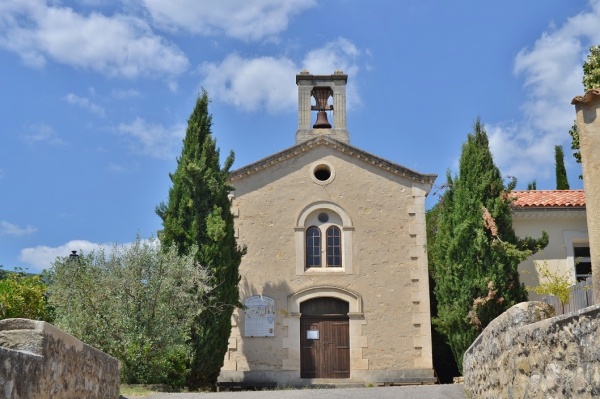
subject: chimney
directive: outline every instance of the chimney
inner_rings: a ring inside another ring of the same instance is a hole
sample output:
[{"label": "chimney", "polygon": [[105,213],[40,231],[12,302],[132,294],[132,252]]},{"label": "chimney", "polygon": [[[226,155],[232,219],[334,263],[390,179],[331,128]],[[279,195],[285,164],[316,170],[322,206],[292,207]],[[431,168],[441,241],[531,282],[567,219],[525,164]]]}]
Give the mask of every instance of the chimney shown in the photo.
[{"label": "chimney", "polygon": [[576,97],[570,102],[576,107],[576,119],[578,128],[583,177],[586,201],[586,211],[592,269],[593,295],[595,304],[600,303],[600,88],[586,91],[585,95]]},{"label": "chimney", "polygon": [[[338,70],[331,75],[312,75],[305,70],[296,75],[296,83],[298,87],[298,129],[296,133],[296,145],[319,136],[328,136],[344,143],[349,143],[349,134],[346,127],[346,93],[347,75]],[[327,116],[327,112],[333,113],[333,126]],[[313,98],[316,105],[311,105]]]}]

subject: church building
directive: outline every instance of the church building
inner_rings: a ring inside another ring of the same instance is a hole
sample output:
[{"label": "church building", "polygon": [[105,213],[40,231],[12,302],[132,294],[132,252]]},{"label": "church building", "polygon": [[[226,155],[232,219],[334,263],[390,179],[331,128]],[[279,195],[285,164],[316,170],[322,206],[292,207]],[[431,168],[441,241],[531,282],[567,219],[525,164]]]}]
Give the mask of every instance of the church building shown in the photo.
[{"label": "church building", "polygon": [[435,379],[432,363],[431,325],[426,245],[425,200],[437,175],[416,172],[352,146],[346,124],[346,87],[348,76],[339,70],[331,75],[312,75],[304,71],[295,76],[298,89],[298,126],[294,146],[232,172],[229,181],[236,188],[231,197],[238,243],[248,248],[240,266],[240,297],[245,307],[234,312],[232,333],[219,381],[274,382],[281,386],[335,383],[434,383]]}]

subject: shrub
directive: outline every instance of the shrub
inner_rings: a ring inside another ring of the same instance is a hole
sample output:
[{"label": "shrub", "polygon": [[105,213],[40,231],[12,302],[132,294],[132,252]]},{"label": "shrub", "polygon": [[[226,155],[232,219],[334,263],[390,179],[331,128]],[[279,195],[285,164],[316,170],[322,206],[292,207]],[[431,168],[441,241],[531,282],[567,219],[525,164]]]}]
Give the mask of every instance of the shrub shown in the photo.
[{"label": "shrub", "polygon": [[52,321],[52,312],[47,300],[47,287],[39,275],[29,275],[19,270],[13,273],[7,272],[3,273],[4,278],[0,279],[0,319],[15,318],[24,318],[47,321]]}]

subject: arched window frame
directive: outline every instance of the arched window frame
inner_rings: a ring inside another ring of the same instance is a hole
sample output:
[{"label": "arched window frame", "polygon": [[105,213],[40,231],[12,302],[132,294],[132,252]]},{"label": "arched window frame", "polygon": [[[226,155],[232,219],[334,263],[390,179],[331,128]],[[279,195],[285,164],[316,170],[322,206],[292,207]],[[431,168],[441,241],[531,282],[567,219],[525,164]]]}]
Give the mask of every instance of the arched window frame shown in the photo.
[{"label": "arched window frame", "polygon": [[339,227],[335,226],[329,226],[326,231],[325,237],[326,259],[326,263],[327,267],[342,267],[342,258],[341,231]]},{"label": "arched window frame", "polygon": [[315,267],[322,267],[322,237],[321,230],[315,226],[310,226],[306,231],[306,268]]},{"label": "arched window frame", "polygon": [[[327,201],[318,201],[307,206],[301,211],[298,217],[295,229],[296,245],[296,274],[301,275],[319,273],[329,273],[333,272],[349,274],[353,274],[352,259],[352,237],[354,229],[351,219],[345,211],[335,203]],[[307,232],[312,227],[319,227],[322,239],[321,244],[322,257],[321,262],[321,267],[309,266],[307,262]],[[326,249],[327,229],[331,227],[335,227],[339,233],[339,266],[328,266],[327,251]],[[324,223],[314,223],[315,215],[321,212],[325,212],[335,217],[336,222]]]}]

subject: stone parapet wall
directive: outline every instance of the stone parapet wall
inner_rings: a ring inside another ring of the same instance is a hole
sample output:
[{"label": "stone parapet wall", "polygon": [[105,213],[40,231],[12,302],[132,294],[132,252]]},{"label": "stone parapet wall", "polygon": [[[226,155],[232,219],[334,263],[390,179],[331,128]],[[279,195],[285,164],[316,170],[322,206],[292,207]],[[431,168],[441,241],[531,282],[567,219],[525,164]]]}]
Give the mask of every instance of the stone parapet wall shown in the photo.
[{"label": "stone parapet wall", "polygon": [[48,399],[55,398],[68,399],[119,398],[120,366],[118,360],[82,342],[45,322],[23,319],[8,319],[0,321],[0,398],[25,399]]},{"label": "stone parapet wall", "polygon": [[463,371],[467,393],[471,398],[592,398],[600,395],[600,312],[600,304],[570,314],[549,318],[553,313],[553,308],[542,302],[526,302],[514,306],[491,323],[464,354]]}]

